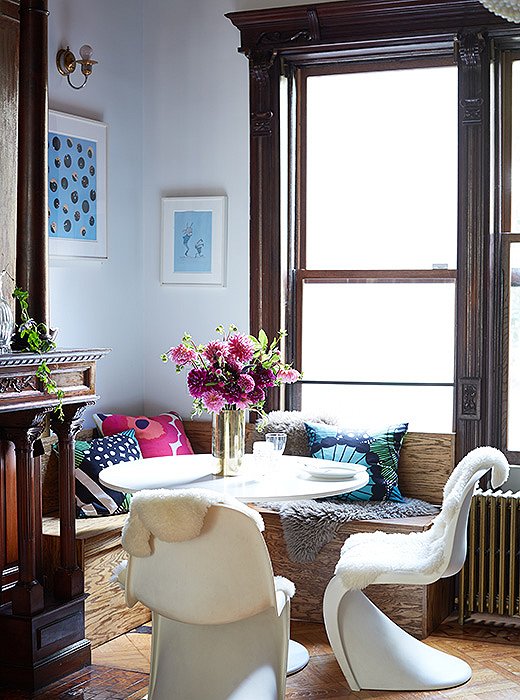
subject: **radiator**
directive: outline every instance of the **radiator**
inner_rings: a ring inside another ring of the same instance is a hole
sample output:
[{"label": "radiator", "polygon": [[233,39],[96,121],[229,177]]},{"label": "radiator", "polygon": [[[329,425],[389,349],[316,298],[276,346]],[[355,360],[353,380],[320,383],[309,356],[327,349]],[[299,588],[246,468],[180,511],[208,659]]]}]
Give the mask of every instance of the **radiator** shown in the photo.
[{"label": "radiator", "polygon": [[520,492],[484,491],[477,489],[471,504],[468,526],[468,551],[466,561],[459,577],[459,623],[463,623],[464,618],[474,613],[488,613],[507,616],[519,615],[519,566],[520,544],[519,528],[520,518]]}]

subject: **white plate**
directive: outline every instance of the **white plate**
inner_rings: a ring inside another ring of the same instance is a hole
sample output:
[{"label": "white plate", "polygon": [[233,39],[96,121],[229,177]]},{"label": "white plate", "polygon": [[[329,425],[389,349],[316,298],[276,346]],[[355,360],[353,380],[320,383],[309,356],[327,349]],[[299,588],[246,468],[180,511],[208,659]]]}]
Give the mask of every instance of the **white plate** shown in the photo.
[{"label": "white plate", "polygon": [[352,467],[326,466],[313,466],[306,464],[302,464],[302,467],[306,473],[316,479],[335,480],[347,480],[353,478],[361,472],[364,471],[364,467],[356,467],[353,465]]}]

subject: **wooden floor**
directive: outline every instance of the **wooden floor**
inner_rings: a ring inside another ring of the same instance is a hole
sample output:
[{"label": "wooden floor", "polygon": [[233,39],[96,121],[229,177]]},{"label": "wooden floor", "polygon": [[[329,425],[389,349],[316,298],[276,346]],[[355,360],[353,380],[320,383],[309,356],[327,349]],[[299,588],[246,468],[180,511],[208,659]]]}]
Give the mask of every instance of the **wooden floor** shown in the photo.
[{"label": "wooden floor", "polygon": [[[473,677],[466,685],[452,690],[420,693],[395,693],[368,691],[352,692],[341,673],[329,646],[322,626],[314,623],[292,623],[292,638],[306,645],[311,655],[310,663],[304,670],[288,679],[286,699],[325,700],[349,699],[366,700],[372,698],[382,700],[419,700],[451,698],[462,700],[520,700],[520,628],[511,623],[503,623],[486,620],[485,624],[481,621],[474,621],[461,629],[455,621],[447,621],[426,642],[437,648],[465,659],[473,667]],[[0,691],[0,700],[20,700],[33,697],[42,700],[138,700],[145,695],[148,681],[147,674],[151,639],[149,626],[146,625],[105,644],[93,651],[93,665],[31,696],[17,691]],[[212,698],[201,698],[197,700],[212,700]]]}]

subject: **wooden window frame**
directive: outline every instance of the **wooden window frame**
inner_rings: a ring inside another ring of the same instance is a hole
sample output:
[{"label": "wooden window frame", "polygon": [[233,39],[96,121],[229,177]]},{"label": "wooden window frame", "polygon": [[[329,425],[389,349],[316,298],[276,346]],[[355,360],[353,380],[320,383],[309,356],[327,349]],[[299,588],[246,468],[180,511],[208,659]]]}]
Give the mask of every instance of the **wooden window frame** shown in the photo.
[{"label": "wooden window frame", "polygon": [[[277,332],[287,314],[287,289],[295,289],[294,260],[286,260],[281,251],[290,250],[297,221],[288,216],[288,225],[282,221],[280,182],[280,81],[282,73],[291,76],[291,68],[331,64],[347,59],[363,62],[377,55],[386,60],[447,56],[454,51],[459,71],[459,137],[458,156],[459,182],[456,371],[456,459],[460,458],[477,445],[499,443],[496,409],[496,373],[492,370],[496,355],[495,334],[499,323],[495,304],[498,287],[497,245],[490,231],[491,166],[490,113],[491,108],[490,57],[494,41],[506,41],[520,35],[519,28],[491,13],[477,0],[348,0],[312,6],[297,6],[231,13],[226,15],[241,32],[240,50],[248,57],[250,72],[250,328],[255,333],[262,327],[271,335]],[[268,409],[284,408],[284,397],[282,393],[270,397]],[[289,186],[290,210],[295,194]],[[294,155],[294,145],[289,146],[289,161]],[[292,359],[290,345],[287,359]]]}]

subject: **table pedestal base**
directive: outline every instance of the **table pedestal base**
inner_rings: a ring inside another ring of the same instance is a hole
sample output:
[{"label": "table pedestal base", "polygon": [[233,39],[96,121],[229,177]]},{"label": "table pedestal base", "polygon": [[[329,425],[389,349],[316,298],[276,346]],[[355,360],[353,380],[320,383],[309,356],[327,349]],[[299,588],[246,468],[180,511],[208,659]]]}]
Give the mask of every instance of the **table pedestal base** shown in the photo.
[{"label": "table pedestal base", "polygon": [[310,656],[306,648],[301,644],[293,640],[289,640],[287,671],[287,675],[291,675],[300,671],[308,664]]}]

